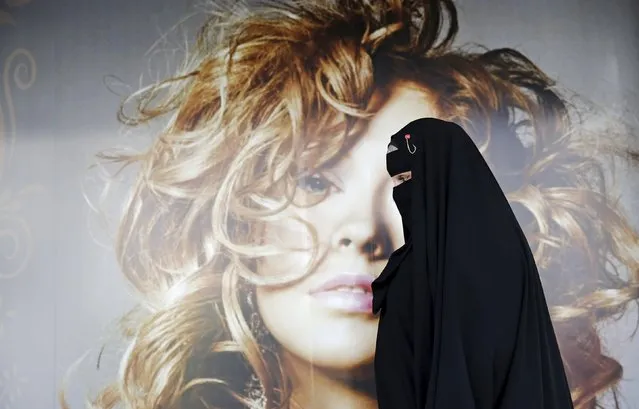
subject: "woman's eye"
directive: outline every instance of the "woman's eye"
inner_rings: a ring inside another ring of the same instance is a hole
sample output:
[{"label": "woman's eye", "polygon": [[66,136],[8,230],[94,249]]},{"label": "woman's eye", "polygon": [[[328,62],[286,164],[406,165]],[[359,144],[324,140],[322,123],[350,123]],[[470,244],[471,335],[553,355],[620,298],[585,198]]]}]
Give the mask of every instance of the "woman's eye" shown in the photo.
[{"label": "woman's eye", "polygon": [[331,184],[325,177],[320,174],[309,175],[303,176],[299,179],[297,185],[302,189],[309,193],[315,194],[319,194],[323,195],[327,193],[331,186]]},{"label": "woman's eye", "polygon": [[412,172],[409,171],[395,176],[392,178],[394,186],[397,186],[411,179],[412,177]]},{"label": "woman's eye", "polygon": [[298,206],[303,207],[314,206],[318,204],[331,194],[335,186],[328,178],[321,174],[310,174],[299,177],[297,181],[297,190],[293,200],[293,203]]}]

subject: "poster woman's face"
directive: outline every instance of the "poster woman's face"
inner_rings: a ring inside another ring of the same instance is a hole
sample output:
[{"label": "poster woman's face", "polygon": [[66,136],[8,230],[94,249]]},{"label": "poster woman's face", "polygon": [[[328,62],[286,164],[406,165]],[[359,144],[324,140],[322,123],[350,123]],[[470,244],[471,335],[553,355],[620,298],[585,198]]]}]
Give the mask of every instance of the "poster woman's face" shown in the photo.
[{"label": "poster woman's face", "polygon": [[[286,211],[307,221],[316,229],[319,249],[327,255],[316,268],[302,280],[281,288],[258,288],[257,295],[260,313],[266,326],[281,345],[285,356],[308,362],[316,366],[334,370],[350,370],[371,363],[374,355],[377,326],[377,318],[371,314],[371,283],[384,267],[391,251],[401,245],[403,240],[401,219],[392,199],[393,182],[385,169],[385,156],[390,136],[410,121],[425,116],[436,116],[436,111],[427,93],[414,87],[402,86],[396,88],[356,145],[334,166],[320,173],[303,178],[299,183],[300,195],[320,197],[328,192],[328,196],[314,206],[302,208],[291,206]],[[266,259],[259,267],[259,274],[266,275],[294,272],[308,265],[311,254],[297,252]],[[266,239],[293,246],[312,243],[309,236],[297,221],[287,220],[269,227]]]}]

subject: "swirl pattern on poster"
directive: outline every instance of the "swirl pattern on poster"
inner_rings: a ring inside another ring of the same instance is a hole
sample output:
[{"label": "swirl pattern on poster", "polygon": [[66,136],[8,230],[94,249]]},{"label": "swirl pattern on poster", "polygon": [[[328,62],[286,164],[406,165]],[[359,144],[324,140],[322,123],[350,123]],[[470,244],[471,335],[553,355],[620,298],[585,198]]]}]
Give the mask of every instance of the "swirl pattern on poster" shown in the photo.
[{"label": "swirl pattern on poster", "polygon": [[[25,197],[42,190],[40,185],[30,184],[16,188],[12,186],[10,166],[13,158],[17,135],[17,124],[14,100],[14,90],[26,91],[36,82],[37,65],[34,57],[29,50],[19,47],[10,52],[2,64],[0,94],[0,283],[17,277],[25,271],[31,258],[33,243],[30,225],[21,212]],[[8,363],[0,366],[0,407],[10,409],[18,406],[17,401],[22,395],[24,385],[28,382],[15,363]],[[7,324],[16,312],[7,301],[0,293],[0,346],[7,334]],[[0,8],[0,27],[8,25],[17,27],[17,21],[13,14]],[[5,6],[9,8],[21,7],[31,2],[31,0],[5,0]],[[9,289],[10,285],[0,284],[0,288]]]},{"label": "swirl pattern on poster", "polygon": [[[0,258],[2,267],[0,271],[0,280],[14,278],[23,272],[29,260],[32,248],[31,232],[28,224],[19,213],[23,197],[39,189],[39,186],[27,185],[14,192],[9,186],[9,167],[12,158],[16,140],[16,119],[13,93],[15,89],[22,91],[29,89],[34,83],[36,79],[37,67],[34,57],[31,52],[23,48],[16,48],[6,59],[3,64],[0,109]],[[0,25],[4,22],[10,24],[15,24],[15,19],[6,17],[0,20]],[[6,3],[11,6],[25,5],[25,1]],[[10,16],[6,11],[2,15]]]}]

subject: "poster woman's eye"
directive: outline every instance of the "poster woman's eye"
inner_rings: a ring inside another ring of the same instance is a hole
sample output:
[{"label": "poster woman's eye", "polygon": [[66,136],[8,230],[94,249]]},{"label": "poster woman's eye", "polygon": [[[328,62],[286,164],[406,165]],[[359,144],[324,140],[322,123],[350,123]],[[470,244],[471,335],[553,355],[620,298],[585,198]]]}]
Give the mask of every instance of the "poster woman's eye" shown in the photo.
[{"label": "poster woman's eye", "polygon": [[332,184],[326,177],[321,174],[316,173],[316,174],[303,175],[298,179],[297,186],[306,192],[315,195],[319,195],[324,196],[328,194],[332,186]]},{"label": "poster woman's eye", "polygon": [[329,195],[333,189],[334,185],[328,178],[321,174],[317,173],[313,174],[302,175],[297,181],[297,191],[293,200],[294,204],[301,207],[305,207],[317,205]]}]

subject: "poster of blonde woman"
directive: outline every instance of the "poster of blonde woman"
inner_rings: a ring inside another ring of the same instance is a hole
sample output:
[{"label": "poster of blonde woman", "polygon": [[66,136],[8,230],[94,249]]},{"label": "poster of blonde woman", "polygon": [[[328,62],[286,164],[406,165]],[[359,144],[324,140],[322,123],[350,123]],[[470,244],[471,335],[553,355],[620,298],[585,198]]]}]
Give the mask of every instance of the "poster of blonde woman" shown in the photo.
[{"label": "poster of blonde woman", "polygon": [[372,312],[371,284],[403,239],[401,219],[391,198],[392,184],[384,162],[389,137],[412,119],[434,117],[458,123],[470,134],[499,181],[527,237],[537,263],[576,409],[639,407],[639,340],[635,335],[639,294],[639,137],[637,79],[639,41],[635,27],[639,6],[628,0],[610,3],[563,0],[540,4],[520,0],[393,0],[204,2],[138,1],[6,1],[0,8],[1,61],[0,144],[0,408],[185,409],[377,409],[373,366],[378,318]]}]

